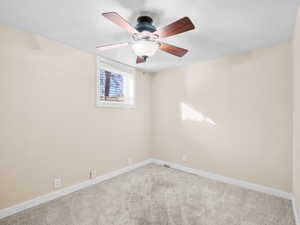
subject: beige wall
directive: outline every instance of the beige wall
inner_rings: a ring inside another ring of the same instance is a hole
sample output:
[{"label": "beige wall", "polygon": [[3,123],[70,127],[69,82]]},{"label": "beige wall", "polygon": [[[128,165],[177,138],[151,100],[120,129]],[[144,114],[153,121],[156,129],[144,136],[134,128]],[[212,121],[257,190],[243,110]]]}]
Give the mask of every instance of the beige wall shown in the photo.
[{"label": "beige wall", "polygon": [[[294,61],[293,66],[294,70],[293,83],[294,84],[293,91],[294,95],[293,96],[293,104],[294,102],[293,109],[294,113],[293,118],[293,161],[293,190],[298,208],[298,215],[300,216],[300,210],[299,212],[300,204],[300,13],[298,13],[298,18],[297,18],[293,44],[293,56]],[[300,222],[300,217],[299,219]]]},{"label": "beige wall", "polygon": [[[178,163],[235,178],[288,191],[292,190],[292,124],[291,67],[291,51],[289,43],[273,47],[236,55],[217,60],[196,63],[188,66],[163,71],[154,75],[152,79],[152,153],[154,157]],[[185,154],[187,161],[183,161]]]},{"label": "beige wall", "polygon": [[97,170],[97,175],[126,166],[128,157],[133,158],[133,163],[148,158],[149,142],[149,102],[150,80],[148,74],[137,73],[137,109],[123,109],[95,108],[95,56],[65,46],[28,33],[20,32],[0,26],[0,180],[0,208],[4,208],[49,192],[53,190],[53,179],[61,176],[65,187],[88,179],[89,167]]},{"label": "beige wall", "polygon": [[[137,109],[95,108],[95,56],[31,34],[0,26],[0,209],[25,201],[46,193],[53,191],[53,178],[62,177],[64,187],[78,183],[88,178],[89,168],[95,169],[98,175],[126,166],[129,156],[135,162],[145,159],[150,156],[175,162],[248,181],[288,191],[292,190],[292,153],[291,138],[292,134],[291,65],[291,51],[289,43],[270,48],[236,55],[217,60],[194,64],[153,74],[151,79],[148,74],[137,72]],[[299,188],[296,181],[293,189]],[[188,161],[182,161],[184,155]]]}]

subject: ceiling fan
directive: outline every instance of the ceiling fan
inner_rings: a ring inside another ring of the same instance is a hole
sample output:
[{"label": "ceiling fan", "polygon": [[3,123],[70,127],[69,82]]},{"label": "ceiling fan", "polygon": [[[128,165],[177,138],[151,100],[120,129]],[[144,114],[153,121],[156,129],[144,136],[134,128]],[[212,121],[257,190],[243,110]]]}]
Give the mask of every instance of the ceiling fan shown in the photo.
[{"label": "ceiling fan", "polygon": [[128,32],[132,36],[133,42],[123,42],[107,45],[95,47],[100,51],[114,49],[112,48],[122,47],[130,45],[137,56],[136,63],[142,63],[146,62],[147,58],[153,56],[158,49],[159,49],[173,55],[180,57],[184,56],[189,50],[171,45],[160,41],[161,39],[178,34],[192,30],[195,28],[192,22],[188,17],[184,17],[164,27],[158,29],[152,24],[153,22],[152,18],[148,16],[141,16],[137,18],[137,25],[134,27],[130,24],[116,12],[109,12],[101,14],[105,17],[114,23]]}]

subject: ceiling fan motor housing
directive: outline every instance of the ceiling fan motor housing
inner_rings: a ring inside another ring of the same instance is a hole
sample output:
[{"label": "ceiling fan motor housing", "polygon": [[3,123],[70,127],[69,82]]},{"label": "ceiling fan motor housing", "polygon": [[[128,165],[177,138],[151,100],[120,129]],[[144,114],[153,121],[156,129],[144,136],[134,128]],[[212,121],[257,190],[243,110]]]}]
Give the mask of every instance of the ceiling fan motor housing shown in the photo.
[{"label": "ceiling fan motor housing", "polygon": [[147,16],[141,16],[137,18],[137,20],[138,24],[135,26],[136,30],[140,32],[147,31],[152,33],[156,31],[156,27],[152,24],[153,21],[151,17]]}]

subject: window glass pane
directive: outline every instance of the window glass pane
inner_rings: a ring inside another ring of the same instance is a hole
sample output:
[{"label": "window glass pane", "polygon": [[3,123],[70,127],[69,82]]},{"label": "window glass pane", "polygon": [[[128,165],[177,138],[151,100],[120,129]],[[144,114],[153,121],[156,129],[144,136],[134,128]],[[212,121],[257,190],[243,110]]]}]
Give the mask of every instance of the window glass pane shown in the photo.
[{"label": "window glass pane", "polygon": [[114,97],[123,97],[123,76],[115,73],[111,73],[110,85],[110,89],[109,96]]},{"label": "window glass pane", "polygon": [[100,96],[103,97],[104,97],[105,91],[105,71],[101,70],[100,73],[100,89],[99,87],[100,92]]},{"label": "window glass pane", "polygon": [[123,101],[124,93],[124,79],[122,75],[108,71],[102,70],[101,69],[99,78],[100,80],[99,84],[100,84],[99,90],[100,92],[100,96],[101,100],[110,101]]}]

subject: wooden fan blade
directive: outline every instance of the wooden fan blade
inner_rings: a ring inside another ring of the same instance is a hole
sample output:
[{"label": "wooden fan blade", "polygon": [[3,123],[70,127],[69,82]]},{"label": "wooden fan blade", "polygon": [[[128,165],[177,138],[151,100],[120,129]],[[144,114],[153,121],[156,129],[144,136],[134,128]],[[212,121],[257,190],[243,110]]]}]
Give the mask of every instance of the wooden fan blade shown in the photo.
[{"label": "wooden fan blade", "polygon": [[138,33],[138,31],[132,26],[123,18],[117,13],[115,12],[108,12],[106,13],[102,13],[102,15],[117,25],[125,30],[129,33],[131,34]]},{"label": "wooden fan blade", "polygon": [[166,43],[160,42],[160,50],[164,51],[173,55],[180,57],[184,56],[188,51],[187,49],[182,48],[171,45]]},{"label": "wooden fan blade", "polygon": [[115,48],[120,47],[128,46],[130,44],[127,42],[119,42],[121,43],[109,44],[110,45],[97,46],[96,49],[101,51],[108,50]]},{"label": "wooden fan blade", "polygon": [[137,56],[136,63],[137,64],[146,62],[145,58]]},{"label": "wooden fan blade", "polygon": [[162,28],[160,28],[153,34],[156,34],[160,37],[158,38],[163,38],[175,35],[181,33],[186,32],[190,30],[193,30],[195,27],[191,21],[188,17],[184,17],[184,18],[178,20],[173,23],[166,26]]}]

